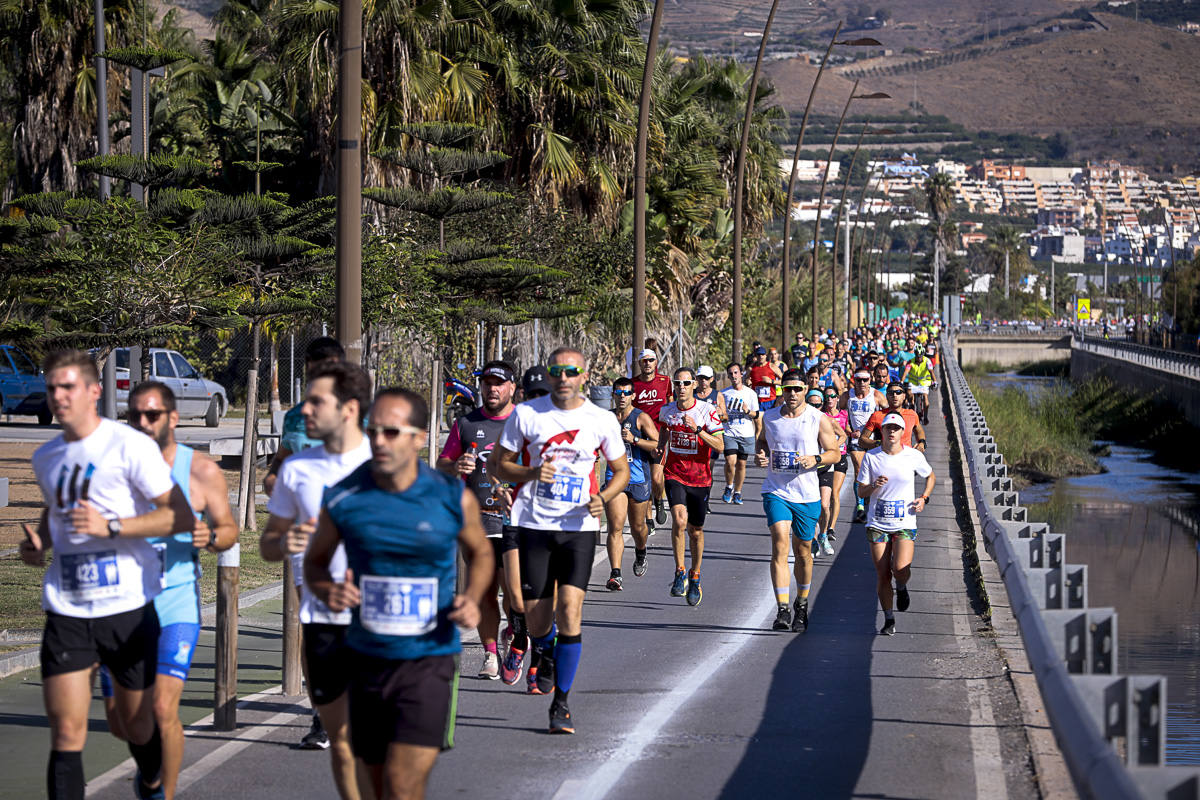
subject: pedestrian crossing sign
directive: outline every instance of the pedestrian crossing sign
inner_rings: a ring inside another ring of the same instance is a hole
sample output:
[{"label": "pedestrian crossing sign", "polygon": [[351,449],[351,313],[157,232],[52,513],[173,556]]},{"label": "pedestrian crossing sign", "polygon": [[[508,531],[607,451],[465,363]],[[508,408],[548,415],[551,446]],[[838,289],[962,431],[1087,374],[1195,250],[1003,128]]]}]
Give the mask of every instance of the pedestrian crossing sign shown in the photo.
[{"label": "pedestrian crossing sign", "polygon": [[1086,298],[1079,298],[1077,301],[1077,320],[1090,320],[1090,299]]}]

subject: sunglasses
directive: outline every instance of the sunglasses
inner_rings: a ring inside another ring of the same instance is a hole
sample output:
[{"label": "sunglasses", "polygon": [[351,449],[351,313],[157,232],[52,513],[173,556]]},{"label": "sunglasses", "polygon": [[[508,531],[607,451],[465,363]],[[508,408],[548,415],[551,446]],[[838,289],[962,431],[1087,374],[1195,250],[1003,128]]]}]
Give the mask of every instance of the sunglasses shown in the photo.
[{"label": "sunglasses", "polygon": [[556,378],[563,377],[576,377],[582,374],[583,370],[579,366],[571,365],[556,364],[549,366],[548,371],[549,375]]},{"label": "sunglasses", "polygon": [[786,392],[789,391],[797,392],[806,390],[807,386],[791,385],[781,387],[781,390]]},{"label": "sunglasses", "polygon": [[672,382],[674,386],[678,387],[689,386],[693,385],[695,381],[691,380],[673,380]]},{"label": "sunglasses", "polygon": [[855,380],[859,382],[865,382],[870,380],[870,378],[868,377],[856,377]]},{"label": "sunglasses", "polygon": [[130,408],[127,412],[127,420],[132,423],[137,421],[140,417],[145,417],[151,424],[155,424],[168,411],[160,409],[141,411]]},{"label": "sunglasses", "polygon": [[903,390],[892,390],[888,392],[888,393],[892,395],[904,395],[907,393]]},{"label": "sunglasses", "polygon": [[420,429],[412,426],[391,427],[383,426],[369,426],[364,430],[370,440],[381,434],[385,440],[391,441],[394,440],[402,434],[419,434],[424,432]]},{"label": "sunglasses", "polygon": [[627,389],[613,389],[613,395],[618,397],[632,395],[634,391]]}]

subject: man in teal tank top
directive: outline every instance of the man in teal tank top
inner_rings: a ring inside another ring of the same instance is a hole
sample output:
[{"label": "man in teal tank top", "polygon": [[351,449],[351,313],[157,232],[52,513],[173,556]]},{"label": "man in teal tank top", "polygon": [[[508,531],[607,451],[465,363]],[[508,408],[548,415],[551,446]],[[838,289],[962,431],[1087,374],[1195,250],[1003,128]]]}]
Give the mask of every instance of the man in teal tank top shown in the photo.
[{"label": "man in teal tank top", "polygon": [[[353,653],[349,693],[351,742],[356,758],[363,763],[378,797],[421,797],[439,750],[452,748],[461,645],[457,626],[469,628],[479,624],[481,599],[495,571],[493,552],[485,537],[476,497],[461,481],[426,466],[419,454],[427,439],[428,407],[420,394],[394,387],[377,393],[366,428],[373,458],[326,491],[317,531],[304,559],[304,575],[309,589],[333,611],[353,609],[346,643]],[[339,543],[343,543],[348,564],[344,582],[333,582],[328,568]],[[463,594],[455,594],[457,548],[461,545],[468,576]]]}]

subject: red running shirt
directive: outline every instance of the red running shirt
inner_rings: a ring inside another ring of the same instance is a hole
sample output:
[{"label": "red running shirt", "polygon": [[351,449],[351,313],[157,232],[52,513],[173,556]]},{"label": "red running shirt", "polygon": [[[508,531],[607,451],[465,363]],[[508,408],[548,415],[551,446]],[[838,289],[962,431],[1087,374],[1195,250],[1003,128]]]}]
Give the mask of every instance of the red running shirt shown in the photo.
[{"label": "red running shirt", "polygon": [[671,399],[672,395],[671,381],[667,376],[656,373],[650,381],[645,381],[635,378],[633,382],[633,406],[650,416],[652,420],[658,421],[661,408]]},{"label": "red running shirt", "polygon": [[776,399],[776,391],[775,384],[778,378],[773,368],[769,365],[753,366],[750,370],[751,385],[760,401],[769,402]]},{"label": "red running shirt", "polygon": [[716,406],[698,399],[690,408],[683,410],[674,402],[665,405],[659,413],[659,422],[668,445],[664,466],[665,478],[688,486],[705,487],[712,485],[712,448],[700,437],[698,432],[690,430],[683,422],[685,416],[691,419],[697,428],[713,435],[719,435],[723,430],[723,425],[718,416]]}]

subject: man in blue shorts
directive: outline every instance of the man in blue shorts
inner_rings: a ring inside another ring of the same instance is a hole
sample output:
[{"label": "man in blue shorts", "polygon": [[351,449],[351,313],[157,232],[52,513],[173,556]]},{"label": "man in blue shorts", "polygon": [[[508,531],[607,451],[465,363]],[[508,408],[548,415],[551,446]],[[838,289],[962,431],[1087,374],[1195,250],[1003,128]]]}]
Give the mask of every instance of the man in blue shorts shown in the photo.
[{"label": "man in blue shorts", "polygon": [[[838,438],[832,419],[815,407],[804,403],[806,387],[800,369],[788,369],[782,377],[782,405],[764,412],[762,428],[757,441],[757,464],[769,469],[762,485],[763,503],[772,540],[771,577],[778,608],[773,630],[805,631],[808,623],[808,601],[812,571],[811,545],[821,511],[818,466],[837,462],[841,457],[837,444]],[[795,573],[798,594],[792,610],[789,606],[791,580],[788,571],[789,537],[795,540]]]},{"label": "man in blue shorts", "polygon": [[[173,798],[183,757],[184,731],[177,713],[201,628],[198,580],[200,548],[213,552],[227,550],[237,542],[238,530],[229,505],[227,481],[213,460],[176,441],[174,434],[179,420],[174,393],[163,383],[151,381],[139,383],[129,394],[127,417],[130,426],[154,439],[171,471],[171,477],[199,517],[194,530],[149,540],[159,556],[162,568],[161,591],[153,600],[160,624],[156,678],[154,685],[154,714],[162,737],[162,797]],[[111,731],[120,738],[125,738],[115,707],[110,674],[101,667],[101,684]]]},{"label": "man in blue shorts", "polygon": [[[646,518],[651,493],[650,456],[658,448],[658,428],[651,416],[633,407],[634,389],[632,379],[621,377],[613,382],[614,413],[621,427],[630,474],[628,485],[622,492],[612,497],[604,506],[608,522],[607,547],[611,571],[606,586],[610,591],[621,591],[623,587],[621,568],[624,547],[623,528],[627,517],[635,547],[634,575],[641,578],[646,572],[648,529]],[[605,481],[606,487],[613,477],[613,470],[606,466]]]},{"label": "man in blue shorts", "polygon": [[[421,395],[398,387],[377,392],[367,427],[372,459],[329,488],[304,564],[305,585],[334,613],[352,609],[352,618],[346,634],[350,729],[353,752],[379,798],[423,798],[428,778],[439,752],[453,746],[461,642],[457,625],[473,629],[480,621],[479,602],[494,577],[493,547],[487,543],[475,494],[455,477],[438,472],[421,461],[420,450],[427,442],[428,407]],[[342,581],[334,581],[329,570],[340,544],[344,546],[347,565]],[[456,595],[456,558],[460,547],[466,563],[465,589]]]}]

